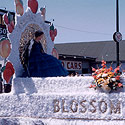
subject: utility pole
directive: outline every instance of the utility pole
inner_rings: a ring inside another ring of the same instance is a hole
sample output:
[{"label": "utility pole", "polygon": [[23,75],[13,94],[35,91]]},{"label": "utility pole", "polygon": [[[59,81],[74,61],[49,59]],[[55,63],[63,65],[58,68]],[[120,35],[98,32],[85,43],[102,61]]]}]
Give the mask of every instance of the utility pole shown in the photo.
[{"label": "utility pole", "polygon": [[116,0],[116,31],[113,36],[113,38],[116,43],[116,63],[118,67],[119,65],[119,43],[122,39],[122,35],[119,31],[119,0]]},{"label": "utility pole", "polygon": [[[116,32],[119,32],[119,0],[116,0]],[[119,65],[119,42],[117,40],[116,45],[116,54],[117,52],[116,56],[117,54],[116,59],[116,63],[118,67]]]}]

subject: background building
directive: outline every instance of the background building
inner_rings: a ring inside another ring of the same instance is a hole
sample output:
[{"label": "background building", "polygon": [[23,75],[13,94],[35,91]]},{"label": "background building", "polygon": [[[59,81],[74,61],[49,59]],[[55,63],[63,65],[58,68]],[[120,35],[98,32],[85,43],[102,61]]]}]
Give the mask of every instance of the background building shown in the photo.
[{"label": "background building", "polygon": [[[91,68],[94,67],[101,67],[101,62],[103,58],[107,63],[107,67],[110,67],[108,66],[112,65],[114,69],[116,66],[116,43],[113,41],[100,41],[96,42],[86,42],[70,43],[56,44],[55,47],[57,50],[59,54],[59,58],[62,62],[67,64],[66,69],[70,72],[76,72],[84,74],[88,73],[92,73]],[[125,70],[125,40],[124,40],[120,42],[120,60],[121,70]],[[75,67],[75,65],[78,68],[68,68],[70,65],[70,67]],[[78,65],[83,66],[79,68]]]}]

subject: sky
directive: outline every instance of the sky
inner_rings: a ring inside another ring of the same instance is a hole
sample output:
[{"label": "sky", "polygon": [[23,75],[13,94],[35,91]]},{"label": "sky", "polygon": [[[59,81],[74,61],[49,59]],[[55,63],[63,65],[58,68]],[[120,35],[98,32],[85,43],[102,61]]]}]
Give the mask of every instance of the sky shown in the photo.
[{"label": "sky", "polygon": [[[57,30],[57,36],[55,39],[55,43],[62,43],[83,42],[103,41],[112,40],[113,40],[113,34],[116,30],[116,0],[37,0],[39,5],[39,8],[46,6],[46,20],[53,22],[54,25]],[[125,0],[119,0],[119,13],[120,31],[122,34],[124,40],[125,38]],[[2,8],[6,7],[7,10],[11,11],[15,11],[15,9],[14,0],[4,0],[0,0],[0,6],[1,10]],[[24,5],[24,10],[28,9],[27,8],[27,0],[22,0]]]}]

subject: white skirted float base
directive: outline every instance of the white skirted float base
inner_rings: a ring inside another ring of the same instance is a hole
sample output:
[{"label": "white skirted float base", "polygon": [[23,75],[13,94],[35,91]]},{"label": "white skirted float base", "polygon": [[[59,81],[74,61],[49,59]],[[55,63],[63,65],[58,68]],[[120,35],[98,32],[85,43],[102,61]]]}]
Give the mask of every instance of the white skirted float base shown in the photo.
[{"label": "white skirted float base", "polygon": [[[92,88],[89,88],[90,84],[92,83],[93,79],[92,77],[53,77],[47,78],[15,78],[13,81],[12,92],[8,94],[6,93],[0,95],[0,124],[6,123],[8,125],[16,124],[23,125],[37,125],[35,124],[44,125],[125,125],[125,89],[119,89],[118,92],[108,93],[101,92]],[[122,81],[124,82],[124,78]]]}]

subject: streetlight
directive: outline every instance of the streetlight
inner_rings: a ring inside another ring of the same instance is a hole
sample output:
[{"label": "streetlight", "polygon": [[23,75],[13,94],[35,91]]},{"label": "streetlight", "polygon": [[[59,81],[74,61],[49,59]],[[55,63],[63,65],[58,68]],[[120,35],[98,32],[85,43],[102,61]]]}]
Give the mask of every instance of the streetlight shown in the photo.
[{"label": "streetlight", "polygon": [[119,65],[119,43],[122,39],[122,35],[119,31],[119,0],[116,0],[116,31],[113,35],[113,38],[116,43],[116,63],[118,67]]}]

